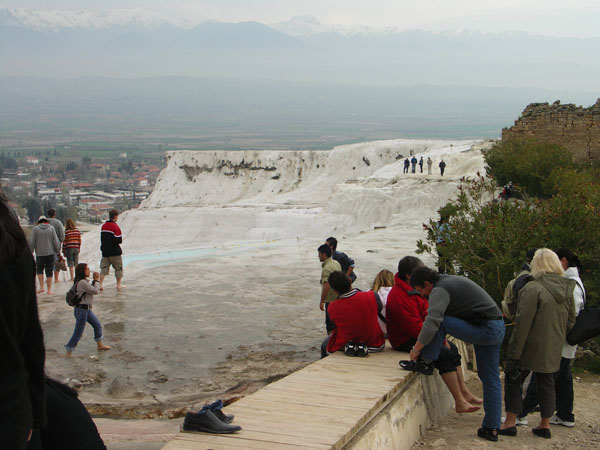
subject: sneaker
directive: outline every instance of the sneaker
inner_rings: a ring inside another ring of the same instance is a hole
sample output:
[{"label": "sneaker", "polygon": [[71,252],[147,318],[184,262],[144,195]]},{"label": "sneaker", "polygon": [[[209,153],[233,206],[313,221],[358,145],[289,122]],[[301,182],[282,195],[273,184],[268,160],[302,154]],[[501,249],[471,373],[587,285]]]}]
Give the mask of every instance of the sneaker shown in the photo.
[{"label": "sneaker", "polygon": [[[522,417],[518,417],[517,415],[516,422],[516,426],[526,426],[528,425],[528,421],[527,416]],[[507,418],[503,416],[501,419],[501,423],[504,424],[506,419]]]},{"label": "sneaker", "polygon": [[357,356],[357,348],[356,344],[351,341],[349,341],[344,347],[344,353],[348,356]]},{"label": "sneaker", "polygon": [[404,360],[400,360],[399,364],[402,369],[417,372],[426,375],[433,375],[433,364],[431,363],[427,364],[420,360],[416,361]]},{"label": "sneaker", "polygon": [[368,348],[366,344],[362,343],[357,343],[359,344],[356,344],[355,356],[362,357],[364,357],[368,355]]},{"label": "sneaker", "polygon": [[575,425],[576,424],[572,421],[567,421],[562,419],[555,414],[550,419],[550,424],[557,425],[561,425],[567,427],[574,427]]},{"label": "sneaker", "polygon": [[527,416],[522,417],[518,417],[517,415],[516,421],[516,425],[519,426],[526,426],[528,425],[528,421]]}]

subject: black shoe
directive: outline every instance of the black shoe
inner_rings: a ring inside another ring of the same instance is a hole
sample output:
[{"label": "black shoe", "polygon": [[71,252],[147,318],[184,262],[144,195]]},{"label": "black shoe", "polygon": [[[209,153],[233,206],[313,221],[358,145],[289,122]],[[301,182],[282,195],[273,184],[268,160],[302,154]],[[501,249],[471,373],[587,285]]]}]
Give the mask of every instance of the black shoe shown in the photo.
[{"label": "black shoe", "polygon": [[362,357],[368,356],[368,349],[367,344],[363,343],[357,343],[355,346],[355,356]]},{"label": "black shoe", "polygon": [[546,439],[550,439],[551,437],[551,433],[550,429],[546,428],[542,428],[536,427],[532,429],[532,433],[536,435],[537,436],[542,437]]},{"label": "black shoe", "polygon": [[420,360],[416,361],[404,360],[400,360],[399,364],[402,369],[420,373],[426,375],[433,375],[433,363],[427,364]]},{"label": "black shoe", "polygon": [[344,347],[344,353],[348,356],[357,356],[357,343],[356,345],[353,341],[349,341]]},{"label": "black shoe", "polygon": [[194,413],[188,412],[186,415],[183,426],[183,431],[189,431],[214,433],[225,434],[232,433],[241,430],[241,426],[227,424],[218,419],[212,411],[208,410],[200,413]]},{"label": "black shoe", "polygon": [[223,422],[228,424],[232,422],[235,416],[231,414],[226,414],[222,412],[223,404],[222,400],[219,399],[214,402],[203,406],[200,412],[204,411],[209,410],[213,412],[217,418]]},{"label": "black shoe", "polygon": [[490,441],[494,442],[498,441],[498,436],[499,430],[497,429],[490,428],[486,427],[482,427],[478,429],[477,433],[478,437],[484,438]]},{"label": "black shoe", "polygon": [[517,436],[517,429],[516,425],[511,427],[506,428],[502,429],[502,427],[498,432],[498,434],[505,436],[510,436],[514,437]]}]

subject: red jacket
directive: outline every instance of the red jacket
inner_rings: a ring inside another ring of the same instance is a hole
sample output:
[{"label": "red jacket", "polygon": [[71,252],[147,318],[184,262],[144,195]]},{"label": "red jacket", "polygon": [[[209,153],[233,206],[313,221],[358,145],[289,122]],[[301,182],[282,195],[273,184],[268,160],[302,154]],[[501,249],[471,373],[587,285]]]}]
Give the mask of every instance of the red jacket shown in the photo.
[{"label": "red jacket", "polygon": [[327,348],[328,353],[332,353],[341,349],[350,341],[365,343],[370,347],[381,347],[385,342],[384,337],[378,322],[377,317],[378,308],[373,291],[362,292],[354,289],[331,302],[328,308],[329,317],[334,323],[336,328],[332,332]]},{"label": "red jacket", "polygon": [[388,295],[386,309],[386,322],[388,334],[388,338],[393,348],[396,348],[411,339],[417,339],[423,325],[423,321],[427,315],[428,305],[428,301],[419,295],[410,285],[399,278],[397,273],[395,276],[395,284]]}]

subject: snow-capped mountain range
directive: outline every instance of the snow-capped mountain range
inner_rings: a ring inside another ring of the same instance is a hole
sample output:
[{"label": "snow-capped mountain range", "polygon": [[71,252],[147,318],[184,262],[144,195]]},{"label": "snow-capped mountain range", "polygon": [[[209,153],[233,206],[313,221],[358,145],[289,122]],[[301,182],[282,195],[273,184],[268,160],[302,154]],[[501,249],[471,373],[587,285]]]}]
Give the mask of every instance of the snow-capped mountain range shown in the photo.
[{"label": "snow-capped mountain range", "polygon": [[[33,10],[21,8],[0,8],[0,26],[21,27],[39,31],[57,31],[61,29],[80,29],[97,30],[114,27],[130,27],[139,29],[154,30],[164,27],[173,27],[188,30],[208,21],[176,20],[142,8],[122,9],[114,9],[97,12],[86,10]],[[352,26],[321,23],[318,19],[312,16],[296,16],[287,21],[267,25],[272,28],[293,37],[302,38],[317,34],[337,34],[343,36],[377,36],[382,37],[394,35],[407,31],[394,27],[387,27],[379,28],[357,25]],[[457,35],[467,35],[472,36],[490,34],[483,32],[468,30],[448,30],[441,32],[431,32],[432,34]],[[520,32],[505,33],[510,35],[526,33]]]},{"label": "snow-capped mountain range", "polygon": [[168,75],[275,79],[288,81],[338,83],[382,86],[414,84],[500,86],[595,90],[600,76],[600,59],[592,57],[600,46],[600,38],[563,38],[531,35],[523,32],[490,33],[468,30],[430,31],[426,30],[329,25],[309,16],[297,16],[287,21],[268,25],[257,22],[177,21],[143,9],[115,9],[102,12],[13,9],[0,8],[0,76],[42,75],[56,77],[99,76],[122,77],[164,76]]}]

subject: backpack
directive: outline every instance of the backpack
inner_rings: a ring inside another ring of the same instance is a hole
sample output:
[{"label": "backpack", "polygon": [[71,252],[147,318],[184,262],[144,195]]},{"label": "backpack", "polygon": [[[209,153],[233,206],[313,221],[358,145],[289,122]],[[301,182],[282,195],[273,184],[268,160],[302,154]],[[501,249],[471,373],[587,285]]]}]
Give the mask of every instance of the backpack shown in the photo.
[{"label": "backpack", "polygon": [[507,319],[513,321],[517,311],[517,302],[520,289],[526,284],[533,279],[528,271],[523,270],[518,276],[510,281],[507,285],[504,294],[504,298],[502,302],[502,311]]},{"label": "backpack", "polygon": [[80,304],[85,294],[86,293],[83,293],[79,296],[77,296],[77,287],[78,281],[74,282],[73,286],[67,291],[66,296],[66,303],[70,306],[74,307]]}]

